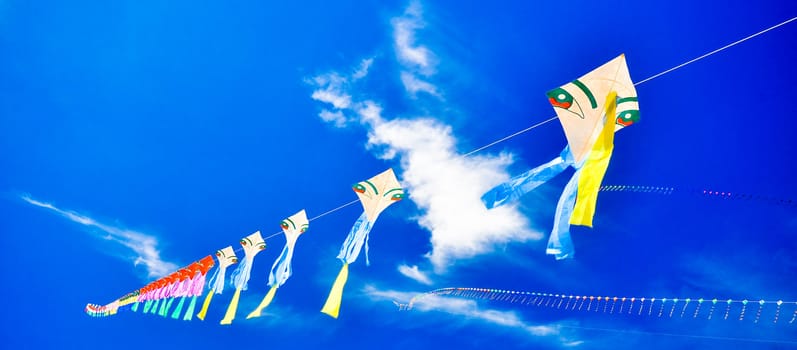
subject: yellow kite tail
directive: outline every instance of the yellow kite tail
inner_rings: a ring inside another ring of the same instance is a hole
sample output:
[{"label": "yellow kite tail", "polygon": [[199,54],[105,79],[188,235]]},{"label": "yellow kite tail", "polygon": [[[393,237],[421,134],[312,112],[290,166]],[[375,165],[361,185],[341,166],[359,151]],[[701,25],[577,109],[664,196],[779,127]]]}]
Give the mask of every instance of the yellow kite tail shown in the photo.
[{"label": "yellow kite tail", "polygon": [[262,310],[266,308],[271,302],[274,296],[277,289],[277,284],[273,285],[266,295],[257,308],[248,315],[247,318],[248,319],[256,317],[260,317],[262,313]]},{"label": "yellow kite tail", "polygon": [[235,317],[240,297],[241,292],[241,288],[236,288],[235,292],[226,312],[224,318],[220,322],[221,325],[228,325],[232,323],[232,321]]},{"label": "yellow kite tail", "polygon": [[348,274],[348,264],[344,263],[334,283],[326,301],[321,311],[322,312],[334,318],[338,318],[342,297],[343,289],[347,280]]},{"label": "yellow kite tail", "polygon": [[613,150],[613,142],[615,131],[616,97],[616,92],[612,91],[607,97],[605,112],[605,120],[603,128],[591,150],[587,159],[581,171],[578,185],[577,200],[571,217],[570,224],[592,227],[592,222],[595,211],[598,192],[609,163]]},{"label": "yellow kite tail", "polygon": [[203,305],[200,311],[197,315],[197,316],[200,320],[204,320],[206,316],[207,311],[211,302],[214,293],[214,289],[210,289],[203,303]]}]

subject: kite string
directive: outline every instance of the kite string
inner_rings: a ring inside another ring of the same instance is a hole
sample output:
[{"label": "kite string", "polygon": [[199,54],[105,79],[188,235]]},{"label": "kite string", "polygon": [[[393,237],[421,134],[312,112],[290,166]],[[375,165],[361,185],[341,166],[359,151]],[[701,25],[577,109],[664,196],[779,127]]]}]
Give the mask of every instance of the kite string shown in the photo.
[{"label": "kite string", "polygon": [[751,35],[710,52],[674,67],[654,75],[650,77],[638,82],[634,84],[635,86],[643,83],[668,73],[681,68],[695,62],[736,45],[753,38],[775,29],[791,22],[797,20],[797,17],[794,17],[785,21],[770,27]]},{"label": "kite string", "polygon": [[[681,68],[729,48],[782,26],[791,22],[797,20],[797,16],[787,20],[729,44],[705,54],[676,66],[634,83],[634,87]],[[546,124],[558,118],[556,116],[543,121],[505,137],[469,152],[463,155],[468,156],[475,153],[522,134],[542,125]]]},{"label": "kite string", "polygon": [[[797,20],[797,16],[785,21],[729,44],[705,54],[654,75],[635,83],[636,86],[654,79],[715,54],[753,38],[775,29],[791,22]],[[467,157],[478,152],[515,137],[555,120],[559,117],[555,116],[537,123],[524,129],[482,146],[464,154],[463,157]],[[325,212],[308,220],[311,221],[335,212],[356,203],[359,200],[354,200],[350,202]],[[264,238],[265,241],[280,234],[283,232],[277,232]]]}]

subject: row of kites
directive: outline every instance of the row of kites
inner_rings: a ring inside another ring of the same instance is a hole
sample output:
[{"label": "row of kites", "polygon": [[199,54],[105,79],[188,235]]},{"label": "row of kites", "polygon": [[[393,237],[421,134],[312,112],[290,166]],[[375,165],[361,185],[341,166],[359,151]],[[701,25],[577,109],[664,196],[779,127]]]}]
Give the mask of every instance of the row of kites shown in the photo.
[{"label": "row of kites", "polygon": [[[559,259],[572,258],[574,250],[569,231],[570,224],[591,227],[598,193],[613,151],[614,133],[640,120],[636,90],[629,74],[624,55],[621,55],[579,78],[548,92],[547,96],[565,132],[568,144],[561,153],[551,161],[518,175],[488,191],[481,198],[488,210],[512,202],[571,167],[576,169],[558,200],[552,231],[545,251]],[[236,315],[241,291],[246,290],[255,256],[267,246],[259,231],[240,240],[245,256],[239,261],[232,246],[216,251],[215,258],[208,256],[105,305],[88,304],[85,310],[91,316],[115,315],[122,306],[144,312],[192,320],[196,311],[199,296],[206,295],[196,316],[204,320],[214,294],[221,294],[228,282],[236,290],[220,324],[231,324]],[[364,210],[354,224],[344,242],[337,257],[343,265],[334,282],[322,312],[337,319],[348,272],[348,265],[356,260],[365,245],[367,262],[369,232],[380,213],[393,203],[404,198],[404,192],[391,168],[380,174],[352,186]],[[306,214],[304,209],[280,223],[287,241],[285,246],[273,265],[268,280],[269,290],[259,305],[246,318],[258,317],[271,302],[278,288],[286,282],[291,274],[291,262],[296,241],[310,226]],[[226,269],[236,262],[238,267],[226,278]],[[218,266],[210,277],[206,278],[214,265]]]}]

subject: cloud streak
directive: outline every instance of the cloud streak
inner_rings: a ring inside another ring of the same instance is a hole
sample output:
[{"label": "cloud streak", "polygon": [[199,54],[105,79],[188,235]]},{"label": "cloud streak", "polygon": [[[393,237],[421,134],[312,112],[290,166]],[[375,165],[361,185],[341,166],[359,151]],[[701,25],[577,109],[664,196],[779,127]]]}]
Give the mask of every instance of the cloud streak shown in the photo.
[{"label": "cloud streak", "polygon": [[147,269],[148,277],[152,278],[164,276],[174,271],[179,267],[176,264],[162,260],[157,245],[158,243],[156,238],[150,235],[144,233],[102,223],[82,214],[72,211],[61,209],[49,203],[39,201],[27,195],[19,197],[29,204],[52,211],[64,217],[73,222],[86,226],[95,228],[100,230],[107,234],[107,238],[131,250],[135,253],[133,264],[137,266],[142,265]]},{"label": "cloud streak", "polygon": [[402,264],[397,267],[397,269],[401,274],[422,284],[429,285],[433,284],[432,280],[424,273],[419,270],[417,265],[410,266]]},{"label": "cloud streak", "polygon": [[[539,337],[553,337],[562,346],[568,347],[580,345],[583,341],[570,339],[562,334],[562,328],[568,328],[557,324],[538,325],[530,324],[524,320],[514,312],[480,308],[476,301],[461,298],[445,297],[434,295],[427,295],[422,298],[415,299],[412,310],[423,312],[441,312],[460,317],[466,320],[478,321],[499,326],[508,327],[519,330],[529,335]],[[371,285],[364,286],[363,292],[374,301],[406,301],[411,299],[416,293],[387,290],[381,290]]]}]

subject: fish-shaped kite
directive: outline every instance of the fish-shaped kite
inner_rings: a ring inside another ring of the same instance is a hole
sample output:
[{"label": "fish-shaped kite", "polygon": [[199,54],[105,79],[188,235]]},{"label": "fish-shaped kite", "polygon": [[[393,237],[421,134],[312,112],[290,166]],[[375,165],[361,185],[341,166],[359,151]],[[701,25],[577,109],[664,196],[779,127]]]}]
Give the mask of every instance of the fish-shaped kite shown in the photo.
[{"label": "fish-shaped kite", "polygon": [[261,316],[262,312],[271,302],[278,288],[283,285],[292,274],[291,263],[296,242],[299,236],[308,230],[309,224],[305,210],[301,211],[282,221],[280,225],[284,233],[286,239],[286,243],[281,253],[273,265],[269,275],[268,285],[271,287],[266,295],[257,308],[248,315],[247,319]]},{"label": "fish-shaped kite", "polygon": [[254,257],[261,251],[266,250],[266,244],[259,231],[258,231],[244,238],[240,242],[244,251],[244,257],[241,261],[238,267],[231,275],[231,282],[236,289],[232,299],[225,314],[225,316],[219,323],[223,325],[229,325],[235,317],[237,309],[241,291],[247,289],[247,284],[250,278],[253,261]]},{"label": "fish-shaped kite", "polygon": [[208,280],[209,291],[204,301],[201,309],[197,316],[200,320],[204,320],[211,301],[214,294],[222,294],[225,285],[226,269],[231,265],[235,264],[238,260],[232,247],[233,246],[229,246],[220,250],[216,251],[215,255],[218,261],[218,267],[214,272],[214,273]]},{"label": "fish-shaped kite", "polygon": [[354,185],[353,189],[357,195],[363,207],[364,211],[355,223],[343,244],[337,258],[342,261],[343,265],[334,283],[324,306],[320,311],[334,318],[338,318],[343,291],[348,275],[348,265],[356,260],[364,244],[365,246],[366,264],[369,264],[368,257],[368,237],[373,224],[381,212],[390,205],[404,198],[404,192],[391,168],[377,175]]},{"label": "fish-shaped kite", "polygon": [[613,151],[613,140],[615,132],[638,121],[640,117],[636,90],[630,76],[624,54],[614,59],[570,83],[549,91],[547,95],[565,132],[568,144],[557,158],[495,187],[481,197],[488,209],[500,206],[517,199],[560,173],[570,166],[577,170],[565,187],[557,205],[554,224],[546,252],[561,260],[573,256],[574,250],[569,231],[570,224],[592,227],[598,191]]}]

